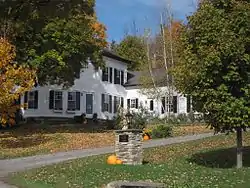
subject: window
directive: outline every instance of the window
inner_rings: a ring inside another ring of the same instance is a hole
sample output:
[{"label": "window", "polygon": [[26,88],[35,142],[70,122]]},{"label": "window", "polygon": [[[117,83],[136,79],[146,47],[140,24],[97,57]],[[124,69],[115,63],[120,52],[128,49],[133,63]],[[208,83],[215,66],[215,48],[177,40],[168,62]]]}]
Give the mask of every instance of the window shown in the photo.
[{"label": "window", "polygon": [[115,76],[114,80],[115,78],[114,83],[116,84],[120,84],[120,71],[116,69],[114,69],[114,76]]},{"label": "window", "polygon": [[166,112],[173,112],[173,97],[169,96],[170,97],[166,97]]},{"label": "window", "polygon": [[38,91],[31,91],[29,92],[25,92],[24,99],[24,103],[27,104],[27,108],[26,106],[25,109],[38,109]]},{"label": "window", "polygon": [[150,111],[153,111],[154,109],[154,101],[152,100],[150,100]]},{"label": "window", "polygon": [[130,102],[130,107],[133,108],[138,109],[138,99],[131,99]]},{"label": "window", "polygon": [[114,83],[117,84],[123,85],[124,83],[124,71],[119,70],[115,69],[114,70]]},{"label": "window", "polygon": [[108,69],[109,71],[108,67],[107,67],[103,69],[102,72],[102,81],[108,81],[109,80],[108,71],[109,73]]},{"label": "window", "polygon": [[49,96],[49,109],[59,110],[63,110],[63,92],[61,91],[57,91],[51,90]]},{"label": "window", "polygon": [[121,101],[122,103],[122,99],[123,98],[119,97],[114,96],[114,113],[117,113],[118,109],[122,106]]},{"label": "window", "polygon": [[102,112],[109,112],[109,95],[105,94],[102,94]]},{"label": "window", "polygon": [[113,81],[113,68],[111,67],[107,67],[103,69],[102,74],[102,81],[104,81],[112,83]]},{"label": "window", "polygon": [[54,100],[54,109],[57,110],[62,110],[63,108],[63,92],[61,91],[55,91]]},{"label": "window", "polygon": [[76,109],[76,92],[68,92],[68,110],[73,111]]},{"label": "window", "polygon": [[69,111],[73,111],[80,110],[80,92],[68,92],[68,106],[67,110]]},{"label": "window", "polygon": [[167,112],[172,112],[177,113],[177,96],[170,96],[168,97],[163,97],[162,100],[162,114],[166,113]]}]

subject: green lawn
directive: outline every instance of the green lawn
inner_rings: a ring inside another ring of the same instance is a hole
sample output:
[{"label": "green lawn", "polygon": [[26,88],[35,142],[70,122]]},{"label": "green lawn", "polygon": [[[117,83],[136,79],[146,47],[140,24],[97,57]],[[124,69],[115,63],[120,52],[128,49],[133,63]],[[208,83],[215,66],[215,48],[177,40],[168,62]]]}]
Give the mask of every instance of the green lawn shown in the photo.
[{"label": "green lawn", "polygon": [[[218,136],[211,138],[163,147],[156,148],[145,150],[144,157],[147,163],[141,166],[127,166],[123,165],[117,166],[113,166],[105,164],[107,155],[85,158],[43,168],[33,170],[23,173],[16,174],[8,178],[10,182],[17,185],[21,188],[52,188],[56,187],[64,188],[68,187],[73,188],[87,188],[102,187],[109,182],[117,180],[151,180],[164,183],[169,187],[180,188],[212,187],[227,188],[231,187],[235,188],[248,188],[250,184],[250,149],[246,147],[244,153],[244,163],[246,167],[240,170],[235,169],[235,159],[236,155],[234,147],[235,145],[235,134],[227,136]],[[250,133],[244,133],[244,146],[250,146]]]}]

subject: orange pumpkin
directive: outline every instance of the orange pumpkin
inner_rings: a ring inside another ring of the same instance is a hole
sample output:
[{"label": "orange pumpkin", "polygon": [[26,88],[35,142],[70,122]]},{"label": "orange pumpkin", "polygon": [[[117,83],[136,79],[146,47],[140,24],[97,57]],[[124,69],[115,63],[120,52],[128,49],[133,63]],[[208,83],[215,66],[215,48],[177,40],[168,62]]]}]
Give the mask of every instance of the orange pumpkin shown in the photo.
[{"label": "orange pumpkin", "polygon": [[150,139],[148,135],[146,135],[143,137],[143,141],[144,139],[145,141]]},{"label": "orange pumpkin", "polygon": [[109,164],[116,164],[117,158],[115,155],[112,155],[108,157],[107,162]]},{"label": "orange pumpkin", "polygon": [[117,159],[116,162],[116,164],[121,165],[119,164],[123,164],[123,161],[119,159]]}]

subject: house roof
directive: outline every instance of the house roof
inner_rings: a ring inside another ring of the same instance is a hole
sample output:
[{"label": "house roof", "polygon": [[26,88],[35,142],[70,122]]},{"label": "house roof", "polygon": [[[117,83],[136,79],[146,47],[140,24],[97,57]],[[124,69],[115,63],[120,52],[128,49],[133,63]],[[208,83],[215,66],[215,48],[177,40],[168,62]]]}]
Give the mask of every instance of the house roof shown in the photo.
[{"label": "house roof", "polygon": [[102,53],[103,55],[103,56],[111,58],[125,63],[127,64],[131,64],[132,61],[126,59],[122,57],[107,49],[104,49]]},{"label": "house roof", "polygon": [[[124,87],[128,88],[126,89],[139,88],[141,85],[141,78],[144,77],[151,77],[151,75],[149,71],[134,71],[132,72],[128,72],[128,79],[127,83],[125,83]],[[165,86],[166,71],[163,69],[153,69],[152,72],[153,77],[156,82],[158,86]]]}]

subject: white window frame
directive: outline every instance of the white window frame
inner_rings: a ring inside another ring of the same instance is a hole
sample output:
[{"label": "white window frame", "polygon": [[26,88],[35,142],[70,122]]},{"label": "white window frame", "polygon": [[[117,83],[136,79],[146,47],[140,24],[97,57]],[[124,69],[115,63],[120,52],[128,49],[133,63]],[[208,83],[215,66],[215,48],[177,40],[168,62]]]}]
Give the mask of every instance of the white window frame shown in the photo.
[{"label": "white window frame", "polygon": [[[109,112],[109,94],[107,94],[106,93],[104,94],[104,101],[103,101],[104,104],[103,105],[104,105],[104,112]],[[106,106],[106,105],[108,105]],[[107,107],[107,108],[106,108]]]},{"label": "white window frame", "polygon": [[[113,72],[114,69],[113,67],[105,67],[106,70],[107,68],[107,72],[108,80],[106,81],[102,81],[105,82],[111,83],[112,82],[113,84],[114,71]],[[112,80],[110,80],[110,68],[112,68],[113,73],[112,71]],[[102,74],[104,74],[104,72],[102,69]]]},{"label": "white window frame", "polygon": [[113,100],[113,104],[115,104],[115,101],[116,103],[117,112],[115,113],[119,113],[118,112],[121,107],[121,98],[123,97],[120,96],[115,96],[114,99],[116,97],[116,102],[115,100]]},{"label": "white window frame", "polygon": [[170,97],[170,96],[166,97],[165,96],[165,100],[166,112],[174,112],[173,103],[173,96]]},{"label": "white window frame", "polygon": [[[76,105],[77,107],[76,102],[77,104],[76,93],[78,91],[68,91],[67,95],[68,93],[67,98],[67,111],[76,111]],[[70,102],[75,104],[71,106],[74,106],[71,108],[69,108],[69,103],[70,103]],[[72,99],[69,99],[70,94],[74,94],[72,96]]]},{"label": "white window frame", "polygon": [[119,83],[117,84],[121,85],[121,70],[117,69],[117,78],[119,75]]},{"label": "white window frame", "polygon": [[[63,107],[63,91],[59,90],[54,90],[54,109],[53,107],[54,111],[62,111]],[[56,108],[56,101],[60,101],[61,100],[61,110],[60,108]],[[60,95],[61,97],[61,99],[57,99],[56,98],[56,94],[59,94],[60,93],[59,97]]]}]

